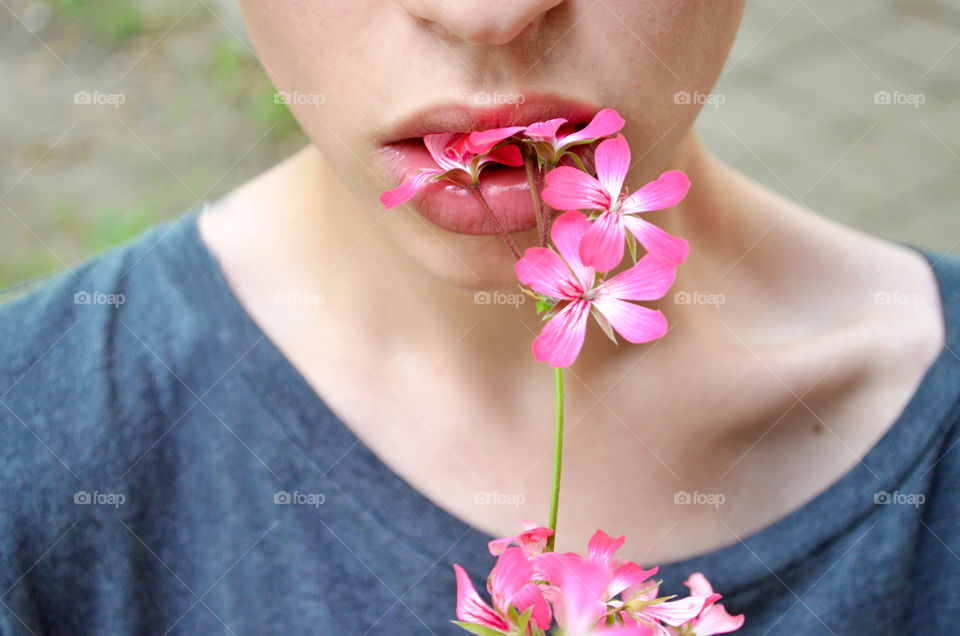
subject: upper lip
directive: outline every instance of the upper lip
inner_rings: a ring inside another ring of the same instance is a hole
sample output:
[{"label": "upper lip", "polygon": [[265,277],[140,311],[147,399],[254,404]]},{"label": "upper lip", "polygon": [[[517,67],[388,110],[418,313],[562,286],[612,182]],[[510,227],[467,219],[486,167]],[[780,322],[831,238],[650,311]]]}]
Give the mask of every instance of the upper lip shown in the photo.
[{"label": "upper lip", "polygon": [[526,95],[522,103],[491,106],[480,106],[475,104],[450,102],[418,109],[414,114],[398,120],[377,137],[378,145],[384,145],[407,139],[418,138],[430,133],[449,132],[468,132],[502,127],[526,125],[555,118],[564,118],[575,124],[587,123],[600,108],[586,102],[545,95]]}]

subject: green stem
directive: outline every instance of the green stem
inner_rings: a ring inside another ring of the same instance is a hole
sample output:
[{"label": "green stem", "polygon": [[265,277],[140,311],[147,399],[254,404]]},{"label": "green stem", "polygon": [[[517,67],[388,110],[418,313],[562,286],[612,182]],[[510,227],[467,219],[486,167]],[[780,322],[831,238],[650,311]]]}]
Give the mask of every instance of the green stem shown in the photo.
[{"label": "green stem", "polygon": [[549,537],[545,551],[553,551],[555,543],[562,460],[563,436],[563,376],[561,368],[555,368],[556,411],[554,465],[551,498],[548,527],[555,532]]}]

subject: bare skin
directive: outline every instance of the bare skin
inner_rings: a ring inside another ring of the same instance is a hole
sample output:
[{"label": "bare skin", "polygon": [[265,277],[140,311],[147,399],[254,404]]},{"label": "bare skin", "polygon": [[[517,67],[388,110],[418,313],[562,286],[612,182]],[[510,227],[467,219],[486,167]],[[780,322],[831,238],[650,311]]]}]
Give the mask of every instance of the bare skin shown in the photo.
[{"label": "bare skin", "polygon": [[[656,344],[614,346],[592,325],[581,357],[567,373],[567,435],[557,550],[581,550],[596,528],[630,537],[624,554],[650,564],[672,561],[722,547],[764,527],[807,502],[855,466],[897,418],[943,345],[942,311],[936,281],[926,261],[913,251],[838,225],[766,191],[707,155],[692,132],[681,141],[667,167],[685,169],[695,186],[680,207],[646,217],[670,232],[688,238],[692,250],[670,294],[658,304],[670,320],[671,332]],[[443,509],[483,531],[498,536],[515,534],[518,518],[545,521],[552,465],[552,371],[530,355],[530,342],[540,326],[532,306],[475,305],[472,291],[446,284],[417,265],[359,204],[313,145],[230,194],[200,217],[202,238],[218,258],[239,302],[351,431],[401,477]],[[676,491],[724,494],[722,507],[673,504]],[[274,294],[284,291],[324,294],[321,308],[275,303]],[[721,306],[674,303],[673,292],[685,290],[725,296]],[[919,305],[876,304],[875,292],[921,295]],[[482,492],[512,496],[509,506],[484,504]]]}]

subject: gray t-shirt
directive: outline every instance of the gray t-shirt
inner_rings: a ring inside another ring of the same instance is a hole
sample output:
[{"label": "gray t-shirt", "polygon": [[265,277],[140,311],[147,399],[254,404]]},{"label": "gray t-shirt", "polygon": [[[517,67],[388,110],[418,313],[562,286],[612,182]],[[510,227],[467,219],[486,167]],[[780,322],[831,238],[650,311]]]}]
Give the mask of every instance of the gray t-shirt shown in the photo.
[{"label": "gray t-shirt", "polygon": [[[494,561],[487,551],[488,537],[438,508],[388,468],[344,426],[239,305],[197,231],[195,211],[53,278],[0,309],[0,634],[375,634],[462,633],[450,624],[455,609],[454,561],[467,568],[480,590]],[[960,631],[960,412],[960,259],[923,251],[940,279],[948,342],[896,423],[856,467],[820,495],[785,518],[731,546],[660,568],[665,593],[683,593],[682,580],[700,570],[712,581],[730,613],[746,613],[745,634],[946,634]]]}]

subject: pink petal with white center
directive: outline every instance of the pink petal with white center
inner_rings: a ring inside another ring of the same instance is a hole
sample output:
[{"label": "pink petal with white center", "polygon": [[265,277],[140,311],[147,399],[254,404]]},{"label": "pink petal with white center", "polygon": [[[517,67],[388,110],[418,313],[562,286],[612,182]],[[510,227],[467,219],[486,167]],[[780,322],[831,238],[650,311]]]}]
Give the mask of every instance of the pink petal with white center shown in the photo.
[{"label": "pink petal with white center", "polygon": [[560,299],[574,299],[579,297],[585,289],[557,253],[548,248],[535,247],[525,250],[524,255],[515,265],[515,272],[520,282],[549,297]]},{"label": "pink petal with white center", "polygon": [[380,195],[380,201],[388,210],[404,203],[413,197],[427,182],[432,177],[442,172],[439,170],[428,170],[420,173],[412,179],[393,189],[385,192]]},{"label": "pink petal with white center", "polygon": [[503,618],[479,596],[469,577],[461,566],[454,564],[457,583],[457,601],[456,616],[462,621],[485,626],[505,633],[509,632],[509,626]]},{"label": "pink petal with white center", "polygon": [[714,604],[707,608],[694,623],[693,632],[696,636],[712,636],[718,634],[723,634],[731,632],[741,628],[745,621],[745,616],[741,614],[734,616],[730,615],[722,605]]},{"label": "pink petal with white center", "polygon": [[576,211],[571,211],[563,214],[554,220],[551,229],[551,237],[554,245],[582,285],[582,289],[586,290],[591,288],[596,278],[594,269],[586,266],[581,262],[579,247],[584,235],[589,231],[592,225],[585,215]]},{"label": "pink petal with white center", "polygon": [[585,265],[592,267],[597,271],[604,272],[611,270],[619,265],[623,257],[625,241],[624,218],[620,213],[607,211],[603,213],[592,223],[592,227],[587,231],[580,243],[579,252],[580,258]]},{"label": "pink petal with white center", "polygon": [[433,160],[444,172],[451,170],[458,169],[467,171],[468,167],[457,154],[453,152],[453,146],[457,144],[463,137],[463,133],[434,133],[424,135],[423,140],[426,147]]},{"label": "pink petal with white center", "polygon": [[650,254],[646,254],[633,266],[598,285],[597,290],[599,294],[607,295],[624,300],[651,301],[663,298],[674,282],[676,275],[676,268],[666,264],[658,258]]},{"label": "pink petal with white center", "polygon": [[692,596],[672,601],[666,601],[655,605],[647,606],[638,611],[640,615],[656,619],[675,627],[694,619],[708,602],[712,602],[709,597],[699,596]]},{"label": "pink petal with white center", "polygon": [[524,162],[522,155],[518,147],[514,145],[507,145],[496,149],[479,159],[478,165],[482,165],[487,163],[494,162],[500,163],[508,166],[517,167],[522,166]]},{"label": "pink petal with white center", "polygon": [[548,172],[545,179],[546,187],[541,193],[542,199],[549,205],[558,210],[582,210],[607,209],[612,204],[609,196],[596,179],[583,171],[569,166],[561,166]]},{"label": "pink petal with white center", "polygon": [[595,159],[597,178],[608,195],[611,201],[615,202],[619,200],[623,187],[624,181],[630,166],[630,149],[622,134],[602,142],[598,146],[595,153]]},{"label": "pink petal with white center", "polygon": [[681,237],[675,237],[651,223],[632,215],[623,215],[623,222],[628,229],[651,255],[656,257],[668,266],[677,266],[683,263],[689,253],[689,243]]},{"label": "pink petal with white center", "polygon": [[667,321],[662,312],[607,296],[600,296],[593,301],[594,305],[620,335],[629,342],[637,344],[653,341],[661,337],[667,333],[668,327]]},{"label": "pink petal with white center", "polygon": [[603,563],[608,563],[613,559],[616,552],[625,543],[625,535],[615,538],[611,537],[601,530],[599,528],[588,542],[588,557],[591,561]]},{"label": "pink petal with white center", "polygon": [[498,128],[481,131],[474,131],[470,133],[466,145],[466,149],[473,154],[482,154],[487,152],[497,144],[514,135],[524,130],[526,126],[511,126],[513,127]]},{"label": "pink petal with white center", "polygon": [[584,128],[561,139],[559,144],[566,146],[576,143],[593,140],[611,135],[621,130],[625,123],[625,121],[615,109],[601,109],[594,117]]},{"label": "pink petal with white center", "polygon": [[691,185],[689,180],[683,172],[678,170],[672,170],[662,173],[658,179],[647,184],[623,201],[622,210],[624,214],[630,214],[663,209],[671,207],[679,203],[686,195]]},{"label": "pink petal with white center", "polygon": [[583,300],[575,300],[549,320],[538,337],[534,340],[532,348],[535,359],[541,362],[547,362],[555,368],[562,368],[569,367],[576,359],[583,345],[587,321],[589,315],[590,303]]},{"label": "pink petal with white center", "polygon": [[563,118],[557,118],[539,122],[526,126],[525,135],[529,138],[546,140],[550,141],[554,139],[557,130],[568,121]]}]

